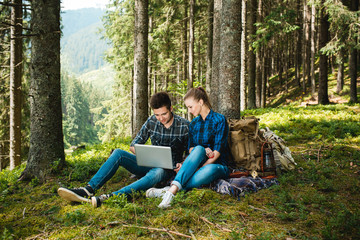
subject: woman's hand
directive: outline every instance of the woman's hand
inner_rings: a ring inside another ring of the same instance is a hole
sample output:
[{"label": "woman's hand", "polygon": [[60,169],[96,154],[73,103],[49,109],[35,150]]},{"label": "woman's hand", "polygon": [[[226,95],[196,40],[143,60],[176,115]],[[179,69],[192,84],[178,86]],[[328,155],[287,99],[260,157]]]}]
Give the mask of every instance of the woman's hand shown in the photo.
[{"label": "woman's hand", "polygon": [[214,152],[209,148],[205,148],[207,158],[208,157],[209,158],[213,158],[214,156]]},{"label": "woman's hand", "polygon": [[176,167],[174,170],[177,174],[178,172],[182,166],[182,163],[178,163],[177,162]]}]

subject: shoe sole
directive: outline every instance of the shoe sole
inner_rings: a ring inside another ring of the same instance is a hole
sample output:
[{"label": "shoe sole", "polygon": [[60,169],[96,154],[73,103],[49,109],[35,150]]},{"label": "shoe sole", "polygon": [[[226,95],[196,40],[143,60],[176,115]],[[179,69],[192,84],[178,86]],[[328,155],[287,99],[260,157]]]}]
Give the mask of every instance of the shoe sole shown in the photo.
[{"label": "shoe sole", "polygon": [[157,195],[155,193],[154,195],[150,194],[151,191],[157,188],[151,188],[147,190],[146,193],[146,197],[149,198],[159,198],[163,197],[163,196],[165,193],[169,188],[165,188],[167,189],[163,188],[162,190],[162,193]]},{"label": "shoe sole", "polygon": [[90,202],[90,199],[82,197],[67,189],[63,188],[59,188],[58,191],[57,190],[59,196],[68,201],[73,202]]},{"label": "shoe sole", "polygon": [[147,190],[146,193],[146,197],[149,198],[155,198],[155,196],[153,195],[150,196],[150,192],[155,188],[151,188]]},{"label": "shoe sole", "polygon": [[94,208],[96,208],[100,206],[97,204],[97,200],[96,197],[91,197],[91,203]]}]

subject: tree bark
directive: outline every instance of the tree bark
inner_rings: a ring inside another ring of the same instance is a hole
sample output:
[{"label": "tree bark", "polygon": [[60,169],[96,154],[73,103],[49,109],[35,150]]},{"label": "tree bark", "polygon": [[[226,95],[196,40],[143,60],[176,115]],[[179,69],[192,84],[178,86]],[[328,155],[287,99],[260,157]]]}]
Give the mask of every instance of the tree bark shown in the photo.
[{"label": "tree bark", "polygon": [[244,111],[246,108],[246,82],[245,75],[246,77],[245,71],[246,45],[245,32],[246,34],[246,0],[242,0],[241,3],[241,50],[240,71],[240,111]]},{"label": "tree bark", "polygon": [[31,59],[31,74],[29,91],[30,101],[30,146],[26,168],[22,174],[21,179],[25,180],[36,177],[43,182],[46,178],[56,166],[62,167],[65,159],[62,126],[61,92],[60,85],[60,38],[61,34],[60,27],[60,0],[52,0],[50,1],[31,1],[32,10],[32,18],[31,20],[33,37],[31,39],[32,54]]},{"label": "tree bark", "polygon": [[[350,50],[349,65],[350,85],[350,103],[356,103],[358,102],[357,95],[357,57],[358,59],[357,53],[358,55],[357,49],[354,49],[354,48]],[[359,7],[359,1],[357,0],[352,0],[350,10],[353,11],[357,11]]]},{"label": "tree bark", "polygon": [[[324,104],[329,104],[328,91],[328,58],[326,54],[320,53],[319,70],[319,80],[318,99],[318,103],[321,104],[326,105]],[[329,28],[328,16],[326,14],[324,7],[322,7],[320,15],[320,32],[319,47],[320,49],[326,46],[327,42],[328,42]],[[324,3],[324,0],[322,0],[322,3]]]},{"label": "tree bark", "polygon": [[206,74],[206,89],[209,96],[211,95],[211,87],[212,72],[212,68],[213,40],[213,28],[214,4],[214,0],[210,0],[208,6],[208,21],[207,48],[206,61],[207,65]]},{"label": "tree bark", "polygon": [[[299,87],[301,87],[300,74],[301,63],[302,55],[302,28],[299,28],[295,33],[296,44],[295,59],[295,81]],[[300,9],[301,5],[301,0],[297,0],[296,3],[297,8],[297,12],[296,25],[301,26],[301,13]]]},{"label": "tree bark", "polygon": [[[252,109],[256,107],[256,91],[255,87],[256,75],[256,57],[252,47],[251,46],[252,41],[249,38],[248,65],[248,109]],[[255,31],[256,13],[256,0],[250,0],[252,1],[248,1],[248,7],[249,11],[248,18],[247,23],[248,21],[249,36],[254,36],[256,32]]]},{"label": "tree bark", "polygon": [[14,4],[11,9],[11,30],[10,53],[10,170],[12,170],[17,166],[21,165],[21,111],[22,93],[21,89],[22,75],[22,66],[23,68],[22,60],[23,56],[22,51],[22,40],[21,36],[22,32],[22,0],[13,0],[11,4]]},{"label": "tree bark", "polygon": [[308,65],[309,54],[308,50],[309,42],[309,30],[308,15],[309,10],[307,4],[307,0],[304,0],[303,3],[303,50],[303,65],[302,63],[303,69],[303,79],[302,86],[304,95],[306,93],[306,89],[308,74],[309,70]]},{"label": "tree bark", "polygon": [[[262,68],[263,64],[262,65],[263,57],[263,49],[261,46],[257,49],[256,54],[256,106],[260,108],[261,107],[262,95],[262,78],[263,74],[261,73],[265,70]],[[262,0],[258,0],[257,11],[258,15],[258,22],[262,22],[263,21],[262,8]]]},{"label": "tree bark", "polygon": [[210,84],[210,89],[211,95],[209,96],[213,107],[214,111],[218,111],[218,107],[219,103],[218,104],[219,88],[219,77],[220,55],[220,45],[221,23],[221,16],[222,0],[214,0],[213,33],[213,51],[212,49],[213,54],[212,61],[213,59],[212,66],[212,76]]},{"label": "tree bark", "polygon": [[311,75],[311,90],[312,98],[316,97],[315,96],[316,90],[315,71],[315,35],[316,31],[315,27],[315,23],[316,17],[315,19],[316,13],[316,9],[315,4],[312,4],[311,9],[311,35],[310,39],[311,45],[311,69],[310,67]]},{"label": "tree bark", "polygon": [[135,30],[134,35],[135,39],[134,62],[134,83],[133,87],[134,107],[133,117],[134,127],[133,134],[136,134],[141,128],[143,124],[148,118],[148,90],[147,72],[148,60],[148,29],[149,25],[148,18],[148,0],[135,0]]},{"label": "tree bark", "polygon": [[219,74],[222,78],[219,78],[219,93],[218,100],[219,104],[218,106],[219,112],[229,118],[240,118],[240,106],[239,102],[240,96],[239,97],[240,89],[240,78],[241,58],[240,54],[241,34],[241,0],[224,0],[223,3],[221,13],[221,31],[220,54]]},{"label": "tree bark", "polygon": [[[195,0],[190,0],[190,4],[189,23],[189,63],[188,67],[189,77],[187,83],[187,88],[188,90],[193,87],[194,77],[194,72],[193,74],[194,66],[194,39],[195,41],[194,32],[194,16]],[[191,115],[189,111],[188,114],[188,119],[191,120],[192,118],[192,113]]]}]

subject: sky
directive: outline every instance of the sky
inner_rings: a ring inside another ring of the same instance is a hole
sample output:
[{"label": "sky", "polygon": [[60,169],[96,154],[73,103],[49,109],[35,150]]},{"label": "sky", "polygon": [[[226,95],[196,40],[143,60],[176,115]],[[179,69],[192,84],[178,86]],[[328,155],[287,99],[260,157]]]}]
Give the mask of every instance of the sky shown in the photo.
[{"label": "sky", "polygon": [[62,0],[61,2],[62,10],[71,10],[83,8],[95,8],[93,7],[100,8],[105,8],[106,4],[110,3],[109,2],[109,0]]}]

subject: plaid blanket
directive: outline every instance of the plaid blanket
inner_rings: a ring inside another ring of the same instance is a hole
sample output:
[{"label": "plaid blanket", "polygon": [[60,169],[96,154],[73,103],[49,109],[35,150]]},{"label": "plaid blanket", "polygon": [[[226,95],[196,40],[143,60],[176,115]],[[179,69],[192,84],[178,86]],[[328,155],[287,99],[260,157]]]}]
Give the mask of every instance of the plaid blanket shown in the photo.
[{"label": "plaid blanket", "polygon": [[219,193],[223,194],[227,194],[236,197],[239,201],[241,196],[242,197],[247,193],[253,192],[257,192],[259,190],[266,188],[268,188],[273,185],[278,185],[279,183],[276,178],[272,179],[263,179],[259,177],[255,178],[255,179],[250,176],[246,177],[235,178],[225,179],[220,179],[216,181],[211,185],[211,189]]}]

